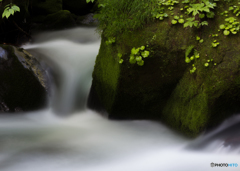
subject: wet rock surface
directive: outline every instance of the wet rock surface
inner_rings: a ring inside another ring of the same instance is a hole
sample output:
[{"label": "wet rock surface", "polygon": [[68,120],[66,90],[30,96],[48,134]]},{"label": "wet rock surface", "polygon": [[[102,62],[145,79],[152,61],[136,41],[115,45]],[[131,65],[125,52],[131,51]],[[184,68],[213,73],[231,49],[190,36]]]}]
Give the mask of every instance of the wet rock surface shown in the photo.
[{"label": "wet rock surface", "polygon": [[47,92],[48,86],[46,73],[36,58],[23,49],[8,45],[0,45],[0,80],[1,78],[0,87],[0,112],[15,112],[28,111],[35,110],[43,108],[46,104],[47,100]]}]

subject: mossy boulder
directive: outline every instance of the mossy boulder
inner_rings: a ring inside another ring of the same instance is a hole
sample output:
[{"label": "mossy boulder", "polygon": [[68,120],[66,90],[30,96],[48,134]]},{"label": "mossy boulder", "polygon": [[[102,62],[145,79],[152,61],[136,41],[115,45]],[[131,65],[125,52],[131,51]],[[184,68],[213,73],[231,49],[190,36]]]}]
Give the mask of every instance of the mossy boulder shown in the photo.
[{"label": "mossy boulder", "polygon": [[63,0],[63,9],[68,10],[75,14],[80,15],[84,15],[90,13],[93,8],[95,3],[86,3],[86,0]]},{"label": "mossy boulder", "polygon": [[26,51],[22,49],[13,46],[5,45],[0,45],[0,80],[1,78],[0,85],[0,112],[9,112],[28,111],[40,109],[46,105],[47,101],[47,88],[48,86],[47,81],[47,77],[45,71],[41,67],[40,63],[30,54]]},{"label": "mossy boulder", "polygon": [[62,10],[62,0],[43,0],[45,1],[41,0],[32,0],[31,3],[31,13],[34,15],[46,15],[55,13],[61,10]]},{"label": "mossy boulder", "polygon": [[[131,32],[125,31],[121,34],[115,35],[116,42],[111,44],[106,44],[109,38],[105,38],[103,30],[101,45],[93,73],[92,92],[107,112],[109,118],[116,119],[149,119],[160,120],[179,131],[193,137],[197,135],[207,128],[215,126],[228,117],[240,111],[240,40],[239,34],[226,36],[219,29],[219,25],[224,24],[225,15],[216,15],[214,19],[208,19],[209,26],[204,26],[199,29],[190,27],[184,28],[182,24],[171,24],[172,17],[163,21],[154,21],[145,25],[140,29]],[[144,65],[130,64],[129,59],[132,47],[138,48],[144,45],[149,52],[150,50],[150,56],[144,59]],[[194,55],[194,51],[201,57],[195,58],[189,63],[185,63],[185,53],[190,45],[195,47],[188,56]],[[218,7],[215,13],[218,14],[229,8],[226,2],[219,2]],[[119,65],[119,60],[118,53],[122,54],[123,63]],[[200,43],[195,38],[199,35],[204,42]],[[174,8],[173,13],[178,14],[180,8]],[[218,47],[213,47],[213,42],[219,42]],[[196,68],[195,72],[191,72],[194,66]],[[228,17],[235,15],[229,14]]]},{"label": "mossy boulder", "polygon": [[76,23],[71,13],[67,10],[61,10],[57,12],[56,13],[47,15],[43,20],[43,22],[41,24],[37,29],[44,30],[57,30],[69,28],[76,26]]}]

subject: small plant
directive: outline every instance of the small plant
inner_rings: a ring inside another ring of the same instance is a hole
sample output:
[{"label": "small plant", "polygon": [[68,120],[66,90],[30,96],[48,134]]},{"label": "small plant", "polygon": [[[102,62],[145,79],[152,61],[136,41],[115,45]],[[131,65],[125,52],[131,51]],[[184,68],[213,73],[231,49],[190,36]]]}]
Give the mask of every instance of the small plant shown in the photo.
[{"label": "small plant", "polygon": [[197,35],[196,40],[200,42],[198,43],[203,43],[204,40],[202,39],[198,36]]},{"label": "small plant", "polygon": [[191,75],[192,74],[198,69],[193,65],[195,64],[191,65],[194,67],[190,70]]},{"label": "small plant", "polygon": [[177,20],[172,20],[171,23],[173,24],[177,24]]},{"label": "small plant", "polygon": [[217,5],[215,3],[211,3],[208,1],[204,1],[204,3],[190,4],[191,8],[190,6],[187,10],[190,15],[191,12],[193,16],[198,15],[196,14],[200,14],[200,12],[205,12],[209,13],[210,12],[210,8],[215,9],[213,8]]},{"label": "small plant", "polygon": [[193,18],[189,18],[185,19],[188,21],[186,23],[185,21],[184,27],[189,27],[187,26],[191,27],[193,26],[197,27],[199,23],[199,21],[197,21],[196,22],[195,17],[191,17]]},{"label": "small plant", "polygon": [[221,43],[217,42],[217,40],[214,40],[212,43],[212,47],[216,47]]},{"label": "small plant", "polygon": [[191,61],[191,60],[188,56],[191,52],[194,47],[195,46],[191,45],[187,47],[185,54],[185,61],[186,63],[190,63]]},{"label": "small plant", "polygon": [[205,67],[208,67],[209,65],[208,61],[207,63],[204,64]]},{"label": "small plant", "polygon": [[131,64],[135,64],[137,61],[137,63],[139,66],[143,66],[144,64],[143,58],[147,58],[150,54],[150,52],[146,50],[145,51],[145,46],[142,46],[138,48],[133,47],[135,48],[132,48],[129,61]]},{"label": "small plant", "polygon": [[184,23],[184,19],[180,19],[177,21],[181,24],[183,24]]},{"label": "small plant", "polygon": [[[3,13],[2,14],[2,18],[6,17],[8,19],[10,15],[14,15],[15,12],[20,12],[20,8],[16,5],[11,3],[7,5],[6,5]],[[1,3],[3,1],[1,0],[0,0]]]},{"label": "small plant", "polygon": [[233,34],[237,34],[237,33],[240,29],[240,22],[238,22],[237,23],[236,18],[232,17],[227,18],[225,19],[226,23],[225,24],[221,24],[219,27],[221,30],[225,30],[223,32],[223,34],[227,36],[228,35],[231,33]]},{"label": "small plant", "polygon": [[115,37],[111,37],[105,42],[106,44],[107,45],[114,43],[115,43]]}]

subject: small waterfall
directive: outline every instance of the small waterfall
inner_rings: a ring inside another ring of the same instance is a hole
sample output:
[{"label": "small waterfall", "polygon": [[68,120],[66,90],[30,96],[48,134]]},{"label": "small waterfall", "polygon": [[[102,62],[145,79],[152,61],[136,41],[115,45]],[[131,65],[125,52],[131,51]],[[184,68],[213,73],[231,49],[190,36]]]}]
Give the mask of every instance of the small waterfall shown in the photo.
[{"label": "small waterfall", "polygon": [[53,70],[52,72],[59,77],[56,79],[60,80],[58,92],[55,92],[52,100],[53,100],[55,110],[59,113],[66,114],[73,111],[76,106],[84,109],[89,89],[91,85],[91,76],[96,56],[97,56],[100,44],[99,36],[95,33],[95,29],[91,28],[78,28],[73,30],[53,32],[42,34],[37,35],[35,39],[35,43],[33,44],[22,46],[26,49],[40,58],[41,58],[50,65]]},{"label": "small waterfall", "polygon": [[[95,59],[99,49],[100,43],[99,37],[95,34],[94,29],[86,28],[76,28],[76,29],[40,34],[35,37],[35,43],[24,46],[27,50],[36,55],[50,66],[50,72],[55,80],[52,103],[49,108],[41,111],[32,112],[14,116],[0,116],[0,171],[7,171],[111,171],[193,171],[232,170],[239,170],[239,165],[240,144],[238,140],[240,129],[240,115],[236,115],[226,121],[216,129],[204,134],[193,140],[187,138],[173,131],[164,125],[158,122],[144,121],[109,121],[97,113],[89,110],[84,107],[91,83],[91,76]],[[228,163],[230,168],[223,167],[219,168],[212,168],[215,164]],[[58,113],[65,114],[69,114],[65,117],[58,117]]]}]

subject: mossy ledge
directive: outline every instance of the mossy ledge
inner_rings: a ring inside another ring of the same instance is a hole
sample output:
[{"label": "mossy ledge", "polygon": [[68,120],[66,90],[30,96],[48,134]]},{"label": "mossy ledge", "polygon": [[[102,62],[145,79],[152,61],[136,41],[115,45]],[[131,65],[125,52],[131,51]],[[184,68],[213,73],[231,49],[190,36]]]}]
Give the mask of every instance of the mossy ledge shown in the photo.
[{"label": "mossy ledge", "polygon": [[[219,32],[219,25],[223,24],[226,17],[217,14],[214,19],[208,19],[209,26],[204,26],[199,29],[190,27],[184,28],[179,24],[174,25],[166,19],[163,21],[153,21],[134,31],[124,31],[120,34],[115,35],[116,42],[107,46],[105,41],[109,39],[105,37],[104,29],[102,35],[102,43],[96,61],[95,68],[93,74],[93,82],[92,87],[96,93],[100,102],[108,113],[109,118],[116,119],[147,119],[160,120],[175,129],[191,137],[199,135],[203,130],[217,125],[226,118],[240,111],[240,75],[239,71],[240,67],[240,39],[239,34],[226,36]],[[147,46],[150,52],[150,57],[144,59],[144,66],[133,65],[129,63],[129,56],[133,47]],[[185,55],[186,49],[192,44],[195,50],[200,54],[200,58],[194,60],[189,63],[185,63]],[[227,2],[219,2],[218,6],[215,10],[216,14],[221,13],[230,7]],[[216,47],[212,47],[212,42],[216,39],[221,44]],[[122,54],[123,63],[119,64],[118,52]],[[205,42],[200,43],[196,40],[196,36],[200,36]],[[190,73],[193,64],[197,69],[194,73]],[[203,64],[211,60],[208,67]],[[215,34],[220,34],[217,38],[212,37]],[[177,13],[178,8],[174,8],[173,12]],[[230,18],[234,14],[229,14]]]}]

